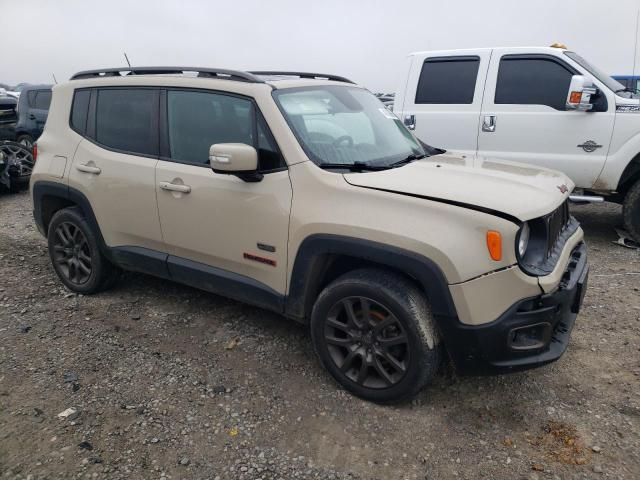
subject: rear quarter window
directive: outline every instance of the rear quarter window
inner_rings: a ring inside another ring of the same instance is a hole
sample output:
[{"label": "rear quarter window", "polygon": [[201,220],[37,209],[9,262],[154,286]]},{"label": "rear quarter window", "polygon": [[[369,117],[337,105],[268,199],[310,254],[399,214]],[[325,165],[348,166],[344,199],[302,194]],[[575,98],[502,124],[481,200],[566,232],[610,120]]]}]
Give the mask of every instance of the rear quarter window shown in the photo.
[{"label": "rear quarter window", "polygon": [[87,89],[85,90],[77,90],[74,94],[71,113],[70,124],[72,129],[81,135],[84,135],[86,130],[88,110],[91,91]]}]

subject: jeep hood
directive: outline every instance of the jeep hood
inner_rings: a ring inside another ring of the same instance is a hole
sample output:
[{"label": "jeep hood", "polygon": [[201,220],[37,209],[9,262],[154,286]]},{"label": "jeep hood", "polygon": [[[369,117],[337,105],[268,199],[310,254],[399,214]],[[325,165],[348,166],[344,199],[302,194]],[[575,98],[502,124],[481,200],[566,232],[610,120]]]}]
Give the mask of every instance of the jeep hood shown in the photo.
[{"label": "jeep hood", "polygon": [[514,220],[525,221],[548,214],[560,205],[574,188],[574,183],[565,175],[560,172],[517,163],[480,157],[465,157],[447,153],[429,157],[397,168],[375,172],[352,173],[344,174],[345,179],[350,185],[393,193],[418,197],[482,211]]}]

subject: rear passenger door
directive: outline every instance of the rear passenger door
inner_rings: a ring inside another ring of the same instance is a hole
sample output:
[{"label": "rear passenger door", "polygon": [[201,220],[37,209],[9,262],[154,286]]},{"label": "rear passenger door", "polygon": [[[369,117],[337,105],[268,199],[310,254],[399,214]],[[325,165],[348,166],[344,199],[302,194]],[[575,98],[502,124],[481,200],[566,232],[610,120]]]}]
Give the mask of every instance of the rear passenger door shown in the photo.
[{"label": "rear passenger door", "polygon": [[77,148],[69,174],[69,186],[79,190],[89,201],[96,217],[106,244],[111,247],[142,247],[148,250],[162,250],[163,246],[158,215],[155,186],[155,167],[158,160],[159,139],[158,132],[159,90],[154,88],[127,87],[113,88],[79,89],[75,91],[70,121],[72,130],[82,138]]},{"label": "rear passenger door", "polygon": [[[288,228],[292,190],[287,168],[279,149],[253,99],[231,93],[186,89],[168,89],[162,93],[161,158],[157,165],[156,188],[161,226],[169,257],[168,265],[171,276],[179,281],[215,291],[221,291],[219,279],[225,279],[222,288],[241,287],[285,294]],[[258,150],[260,171],[264,174],[262,181],[247,182],[235,176],[214,173],[209,164],[209,147],[217,143],[242,143],[254,146]],[[240,299],[238,292],[222,290],[226,294]]]},{"label": "rear passenger door", "polygon": [[473,155],[477,148],[477,132],[483,92],[484,80],[490,57],[490,49],[467,55],[451,52],[432,52],[423,55],[419,54],[414,57],[409,73],[408,85],[416,85],[415,91],[408,89],[400,116],[407,126],[414,124],[416,137],[435,147],[458,151]]}]

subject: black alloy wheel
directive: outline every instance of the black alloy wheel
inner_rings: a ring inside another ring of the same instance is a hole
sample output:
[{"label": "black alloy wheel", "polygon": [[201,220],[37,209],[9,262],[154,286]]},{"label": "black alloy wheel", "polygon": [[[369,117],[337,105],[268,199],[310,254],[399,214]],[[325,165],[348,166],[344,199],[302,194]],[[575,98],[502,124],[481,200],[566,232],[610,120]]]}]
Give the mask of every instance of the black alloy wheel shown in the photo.
[{"label": "black alloy wheel", "polygon": [[325,324],[324,337],[331,359],[344,375],[357,384],[367,388],[385,388],[397,384],[405,375],[410,359],[411,351],[407,335],[400,321],[383,305],[371,299],[363,297],[348,297],[337,302],[330,310]]},{"label": "black alloy wheel", "polygon": [[414,396],[435,377],[441,363],[440,338],[425,294],[412,280],[397,273],[374,268],[363,268],[347,272],[327,285],[317,297],[311,311],[310,332],[315,351],[321,363],[339,384],[352,393],[366,400],[384,404],[400,402]]},{"label": "black alloy wheel", "polygon": [[85,284],[90,279],[92,271],[92,265],[91,250],[86,237],[79,227],[69,222],[63,222],[57,226],[54,233],[53,248],[53,260],[56,265],[58,270],[68,281],[74,285],[80,286]]}]

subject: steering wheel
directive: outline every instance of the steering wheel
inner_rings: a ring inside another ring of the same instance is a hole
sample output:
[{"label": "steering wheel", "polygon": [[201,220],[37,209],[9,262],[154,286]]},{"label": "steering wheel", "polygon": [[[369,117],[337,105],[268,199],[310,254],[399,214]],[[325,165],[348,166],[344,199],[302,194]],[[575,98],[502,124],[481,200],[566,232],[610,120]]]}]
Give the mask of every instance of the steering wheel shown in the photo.
[{"label": "steering wheel", "polygon": [[333,145],[337,147],[346,142],[345,146],[352,147],[353,147],[354,143],[353,138],[348,135],[344,135],[339,137],[334,141],[333,140]]}]

